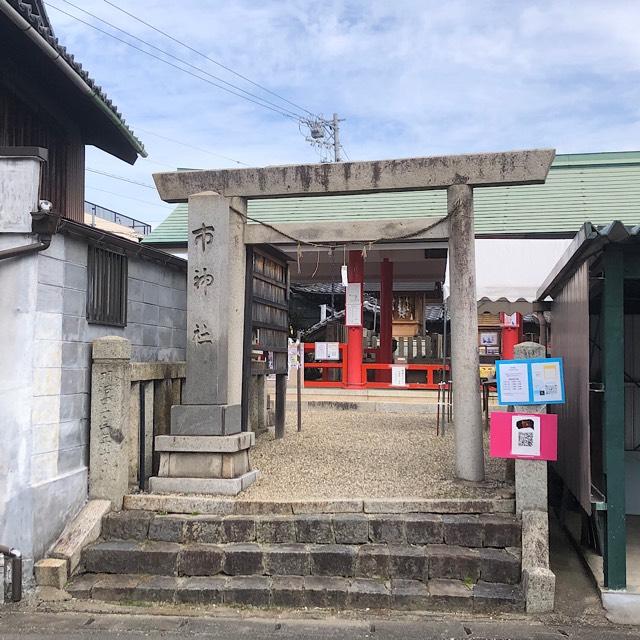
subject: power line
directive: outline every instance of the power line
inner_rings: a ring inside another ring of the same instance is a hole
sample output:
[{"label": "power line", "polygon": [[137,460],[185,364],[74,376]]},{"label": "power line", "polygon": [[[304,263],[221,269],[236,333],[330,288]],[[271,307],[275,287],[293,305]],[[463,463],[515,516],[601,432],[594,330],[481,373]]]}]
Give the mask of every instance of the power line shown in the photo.
[{"label": "power line", "polygon": [[62,0],[62,1],[80,11],[118,31],[169,57],[178,61],[228,86],[256,99],[296,117],[300,117],[299,115],[274,103],[248,91],[215,75],[210,73],[206,70],[193,64],[188,61],[173,54],[123,29],[104,19],[68,0]]},{"label": "power line", "polygon": [[[269,106],[263,102],[257,100],[264,100],[259,97],[255,100],[230,89],[190,71],[135,45],[76,16],[47,2],[47,6],[77,21],[142,53],[168,65],[204,82],[237,96],[264,108],[294,120],[300,120],[299,116],[293,115],[282,108],[276,108]],[[216,77],[203,70],[200,71],[212,77]],[[141,40],[130,34],[126,34],[135,39]],[[180,60],[174,56],[167,55],[175,59]],[[240,92],[245,90],[238,89]]]},{"label": "power line", "polygon": [[166,211],[166,207],[160,203],[155,203],[136,198],[130,196],[126,196],[116,192],[111,191],[98,188],[87,184],[85,188],[91,189],[95,191],[104,193],[112,195],[129,200],[130,200],[164,209]]},{"label": "power line", "polygon": [[[145,41],[135,36],[99,17],[73,3],[68,0],[61,0],[64,2],[87,14],[119,31],[139,40],[145,44],[156,49],[169,56],[173,57],[171,53],[166,52],[152,44]],[[153,132],[136,127],[136,129],[161,138],[187,146],[220,158],[225,159],[238,164],[245,164],[238,160],[197,147],[194,147],[160,135]],[[161,166],[168,167],[166,168],[174,169],[173,165],[152,160],[149,158],[142,158],[142,160]],[[185,64],[191,64],[185,61],[184,60]],[[57,7],[51,7],[55,9]],[[206,73],[208,72],[204,71],[202,72]]]},{"label": "power line", "polygon": [[173,143],[205,153],[212,156],[224,159],[246,166],[251,166],[240,161],[208,150],[191,144],[150,131],[136,126],[136,130],[146,133]]},{"label": "power line", "polygon": [[151,24],[129,12],[109,0],[104,0],[104,2],[121,12],[139,22],[177,43],[207,60],[258,88],[303,111],[312,116],[318,117],[307,109],[287,99],[264,86],[254,81],[196,49],[175,37]]},{"label": "power line", "polygon": [[155,191],[156,187],[150,184],[137,181],[126,177],[113,174],[100,170],[88,167],[87,166],[85,171],[126,182],[135,185],[140,186],[151,189]]},{"label": "power line", "polygon": [[175,166],[170,164],[161,162],[154,160],[152,160],[147,157],[148,158],[141,158],[138,160],[148,162],[155,165],[168,168],[172,170],[175,170]]}]

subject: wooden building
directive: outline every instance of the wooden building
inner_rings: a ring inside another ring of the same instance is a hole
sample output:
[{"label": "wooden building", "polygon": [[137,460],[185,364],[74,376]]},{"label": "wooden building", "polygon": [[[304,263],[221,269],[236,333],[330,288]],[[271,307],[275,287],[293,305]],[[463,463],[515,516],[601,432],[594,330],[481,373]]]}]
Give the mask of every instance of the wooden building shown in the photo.
[{"label": "wooden building", "polygon": [[100,87],[56,38],[42,0],[0,0],[0,141],[0,147],[40,147],[48,150],[48,160],[41,173],[40,198],[51,201],[62,216],[78,222],[84,222],[85,145],[92,145],[131,164],[146,154],[141,143],[127,126],[119,112]]}]

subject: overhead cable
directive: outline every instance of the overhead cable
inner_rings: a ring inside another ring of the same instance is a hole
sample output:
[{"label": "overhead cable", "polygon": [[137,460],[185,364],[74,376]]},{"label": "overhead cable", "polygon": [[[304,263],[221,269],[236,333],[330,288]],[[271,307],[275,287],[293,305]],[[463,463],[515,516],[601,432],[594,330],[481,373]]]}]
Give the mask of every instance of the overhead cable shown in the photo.
[{"label": "overhead cable", "polygon": [[112,195],[129,200],[135,201],[144,204],[160,208],[161,206],[166,212],[167,208],[165,203],[153,202],[148,201],[129,196],[123,195],[123,194],[99,188],[92,185],[87,184],[85,188],[99,192],[108,194]]},{"label": "overhead cable", "polygon": [[151,189],[155,191],[156,187],[148,183],[141,182],[122,176],[121,176],[100,170],[88,167],[86,167],[86,171],[122,181],[135,185]]},{"label": "overhead cable", "polygon": [[205,153],[209,155],[227,160],[245,166],[251,166],[246,163],[240,161],[211,151],[167,136],[162,135],[152,131],[135,126],[136,131],[141,131],[145,133],[173,143]]},{"label": "overhead cable", "polygon": [[128,16],[159,33],[225,70],[253,85],[296,108],[301,110],[314,117],[318,117],[317,115],[305,108],[291,101],[277,93],[254,81],[242,74],[214,59],[166,32],[138,17],[109,0],[104,0],[104,2]]},{"label": "overhead cable", "polygon": [[[201,76],[133,44],[129,42],[74,15],[48,2],[47,7],[55,10],[81,23],[146,55],[191,76],[234,95],[285,117],[298,121],[300,117],[287,111],[282,108],[275,108],[266,104],[264,99],[259,98],[255,100],[237,91],[248,93],[241,89],[235,91],[213,81]],[[183,61],[169,54],[165,54],[181,62]],[[210,73],[200,70],[204,74],[213,77]],[[135,39],[141,40],[130,34],[126,34]],[[190,63],[185,63],[193,67]]]},{"label": "overhead cable", "polygon": [[67,4],[133,39],[155,50],[212,78],[249,96],[257,99],[294,116],[299,117],[297,114],[257,95],[247,91],[215,75],[208,72],[207,70],[197,66],[184,59],[177,56],[123,29],[68,0],[61,0]]}]

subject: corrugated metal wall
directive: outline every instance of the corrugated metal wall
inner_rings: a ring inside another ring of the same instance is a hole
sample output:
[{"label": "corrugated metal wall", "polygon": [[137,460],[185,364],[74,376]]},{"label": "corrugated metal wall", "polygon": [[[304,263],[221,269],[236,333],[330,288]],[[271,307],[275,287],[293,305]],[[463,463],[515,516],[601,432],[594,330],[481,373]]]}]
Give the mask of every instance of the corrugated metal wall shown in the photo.
[{"label": "corrugated metal wall", "polygon": [[85,150],[79,133],[64,131],[42,112],[37,112],[0,84],[0,146],[38,146],[48,149],[49,158],[41,175],[40,198],[51,201],[55,209],[65,217],[78,222],[84,222],[84,178]]},{"label": "corrugated metal wall", "polygon": [[555,466],[567,486],[587,512],[591,513],[591,480],[589,394],[589,328],[588,265],[584,262],[564,287],[561,293],[555,298],[552,309],[552,356],[563,358],[565,380],[566,404],[552,406],[552,411],[558,415],[558,460]]},{"label": "corrugated metal wall", "polygon": [[[625,380],[625,451],[635,450],[640,446],[640,387],[633,381]],[[640,383],[640,315],[625,315],[625,373],[632,378]]]}]

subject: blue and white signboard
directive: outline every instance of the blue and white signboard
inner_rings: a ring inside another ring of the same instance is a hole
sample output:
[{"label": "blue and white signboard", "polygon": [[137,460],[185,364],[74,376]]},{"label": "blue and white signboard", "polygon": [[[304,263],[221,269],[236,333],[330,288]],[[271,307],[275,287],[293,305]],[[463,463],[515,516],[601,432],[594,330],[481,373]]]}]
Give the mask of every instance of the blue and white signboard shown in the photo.
[{"label": "blue and white signboard", "polygon": [[504,360],[496,360],[496,379],[499,405],[561,404],[565,402],[563,367],[562,358],[541,358],[539,359]]}]

